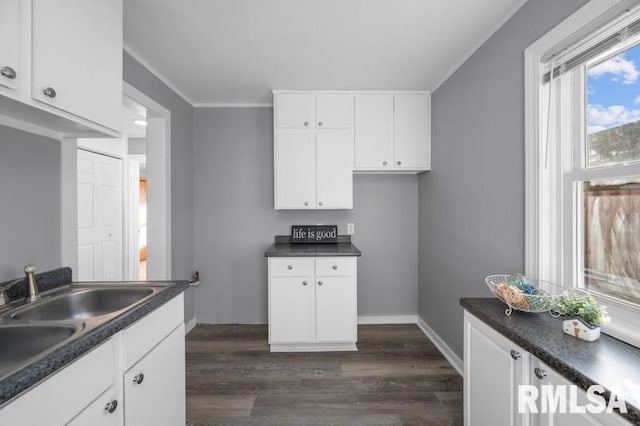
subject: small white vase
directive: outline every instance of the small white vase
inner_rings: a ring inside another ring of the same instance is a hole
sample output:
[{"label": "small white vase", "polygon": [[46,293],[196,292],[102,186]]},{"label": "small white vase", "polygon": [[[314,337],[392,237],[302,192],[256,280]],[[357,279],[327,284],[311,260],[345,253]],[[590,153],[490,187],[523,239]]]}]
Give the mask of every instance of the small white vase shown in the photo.
[{"label": "small white vase", "polygon": [[600,337],[600,327],[594,327],[584,322],[581,318],[577,317],[570,318],[563,319],[563,329],[565,333],[586,341],[592,342],[596,340]]}]

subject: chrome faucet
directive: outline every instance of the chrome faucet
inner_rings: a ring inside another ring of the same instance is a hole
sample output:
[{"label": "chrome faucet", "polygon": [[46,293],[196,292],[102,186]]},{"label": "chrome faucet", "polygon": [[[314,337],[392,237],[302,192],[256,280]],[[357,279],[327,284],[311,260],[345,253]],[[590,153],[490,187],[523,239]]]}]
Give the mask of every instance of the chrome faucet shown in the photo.
[{"label": "chrome faucet", "polygon": [[32,265],[28,265],[24,267],[25,277],[13,280],[0,287],[0,307],[1,307],[10,303],[10,299],[7,293],[13,286],[22,282],[26,282],[27,288],[27,294],[26,301],[33,302],[38,300],[41,298],[36,284],[35,275],[35,267]]}]

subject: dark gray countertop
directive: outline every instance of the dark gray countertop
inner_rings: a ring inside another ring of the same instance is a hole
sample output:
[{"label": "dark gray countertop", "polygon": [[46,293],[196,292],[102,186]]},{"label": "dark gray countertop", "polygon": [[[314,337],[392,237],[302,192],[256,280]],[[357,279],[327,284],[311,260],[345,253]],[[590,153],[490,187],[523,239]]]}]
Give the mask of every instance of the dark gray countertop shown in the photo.
[{"label": "dark gray countertop", "polygon": [[[149,282],[137,281],[131,284],[139,285],[169,284],[168,288],[158,293],[144,302],[119,315],[81,336],[56,349],[42,358],[35,361],[0,380],[0,407],[11,399],[78,358],[85,353],[134,322],[163,305],[187,289],[190,284],[186,281],[167,281],[163,282],[155,281]],[[65,285],[70,283],[64,282],[57,285]],[[48,288],[55,288],[54,284]]]},{"label": "dark gray countertop", "polygon": [[621,416],[634,424],[640,425],[640,392],[630,392],[624,384],[630,382],[640,387],[640,350],[630,345],[604,334],[595,342],[587,342],[565,334],[561,326],[562,318],[552,318],[548,313],[536,314],[514,311],[510,317],[505,315],[506,304],[494,298],[464,298],[459,300],[462,307],[497,331],[537,357],[566,378],[585,390],[591,385],[599,384],[607,390],[605,396],[608,400],[611,389],[621,388],[628,391],[624,393],[628,413]]},{"label": "dark gray countertop", "polygon": [[289,236],[276,236],[275,242],[265,253],[265,257],[321,257],[344,256],[361,256],[361,252],[356,246],[351,243],[350,236],[339,236],[337,243],[302,244],[298,243],[289,243]]}]

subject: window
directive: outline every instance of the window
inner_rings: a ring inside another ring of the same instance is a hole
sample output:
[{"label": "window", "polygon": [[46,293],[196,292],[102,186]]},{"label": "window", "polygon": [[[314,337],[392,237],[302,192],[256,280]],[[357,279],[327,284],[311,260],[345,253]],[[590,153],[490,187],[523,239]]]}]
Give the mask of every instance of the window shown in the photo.
[{"label": "window", "polygon": [[527,226],[527,273],[569,287],[583,288],[602,300],[612,316],[612,324],[604,331],[640,346],[640,336],[635,326],[640,318],[640,10],[606,9],[591,2],[579,11],[582,20],[567,20],[526,50],[526,116],[528,121],[526,130]]}]

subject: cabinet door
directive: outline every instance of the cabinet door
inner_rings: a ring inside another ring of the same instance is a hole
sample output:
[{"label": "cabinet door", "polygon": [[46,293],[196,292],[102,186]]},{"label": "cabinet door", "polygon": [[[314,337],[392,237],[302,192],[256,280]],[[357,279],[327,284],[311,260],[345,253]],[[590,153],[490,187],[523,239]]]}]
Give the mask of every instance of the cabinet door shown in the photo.
[{"label": "cabinet door", "polygon": [[122,113],[122,0],[95,1],[77,0],[33,0],[32,57],[32,97],[60,109],[116,130],[121,127]]},{"label": "cabinet door", "polygon": [[316,119],[315,126],[319,129],[353,129],[354,103],[353,94],[338,94],[324,93],[316,95]]},{"label": "cabinet door", "polygon": [[517,396],[518,392],[518,385],[528,383],[527,366],[529,354],[506,338],[465,311],[464,349],[465,373],[464,389],[465,419],[465,425],[493,425],[516,426],[525,424],[525,414],[518,414]]},{"label": "cabinet door", "polygon": [[20,11],[22,0],[2,0],[0,3],[0,86],[17,89],[19,79],[24,71],[19,69],[19,54],[20,26],[21,18]]},{"label": "cabinet door", "polygon": [[387,169],[393,166],[393,128],[394,102],[392,94],[362,94],[355,96],[355,125],[354,129],[355,147],[355,169]]},{"label": "cabinet door", "polygon": [[351,209],[353,205],[353,139],[351,133],[318,133],[316,145],[317,163],[317,209]]},{"label": "cabinet door", "polygon": [[312,133],[299,133],[295,134],[276,134],[275,151],[275,209],[307,209],[314,208],[316,203],[316,161],[314,137]]},{"label": "cabinet door", "polygon": [[106,391],[68,423],[67,426],[84,426],[88,425],[95,426],[115,426],[123,424],[123,412],[121,392],[121,386],[114,385]]},{"label": "cabinet door", "polygon": [[315,108],[314,95],[307,93],[281,93],[275,95],[274,99],[275,109],[275,127],[279,129],[298,129],[313,128],[315,121]]},{"label": "cabinet door", "polygon": [[357,301],[356,278],[352,276],[336,277],[328,277],[318,276],[315,284],[316,290],[316,333],[317,341],[321,343],[355,342],[357,338]]},{"label": "cabinet door", "polygon": [[314,291],[313,276],[306,277],[271,277],[269,285],[269,343],[296,343],[313,342],[315,338],[314,328],[315,324]]},{"label": "cabinet door", "polygon": [[[542,411],[543,386],[545,386],[553,392],[565,397],[567,402],[563,404],[566,411],[569,411],[570,405],[570,387],[575,385],[563,377],[534,356],[531,356],[531,362],[530,373],[531,383],[537,386],[539,393],[536,404],[538,413],[531,415],[531,426],[622,426],[630,424],[616,413],[563,413],[558,410],[549,410],[548,405],[546,410]],[[576,396],[576,406],[584,407],[590,403],[587,398],[586,393],[581,389],[577,389]]]},{"label": "cabinet door", "polygon": [[394,98],[394,168],[425,170],[430,169],[430,96],[426,94],[397,94]]},{"label": "cabinet door", "polygon": [[186,417],[185,404],[185,343],[184,325],[182,324],[124,374],[124,409],[125,425],[180,425],[185,424]]}]

